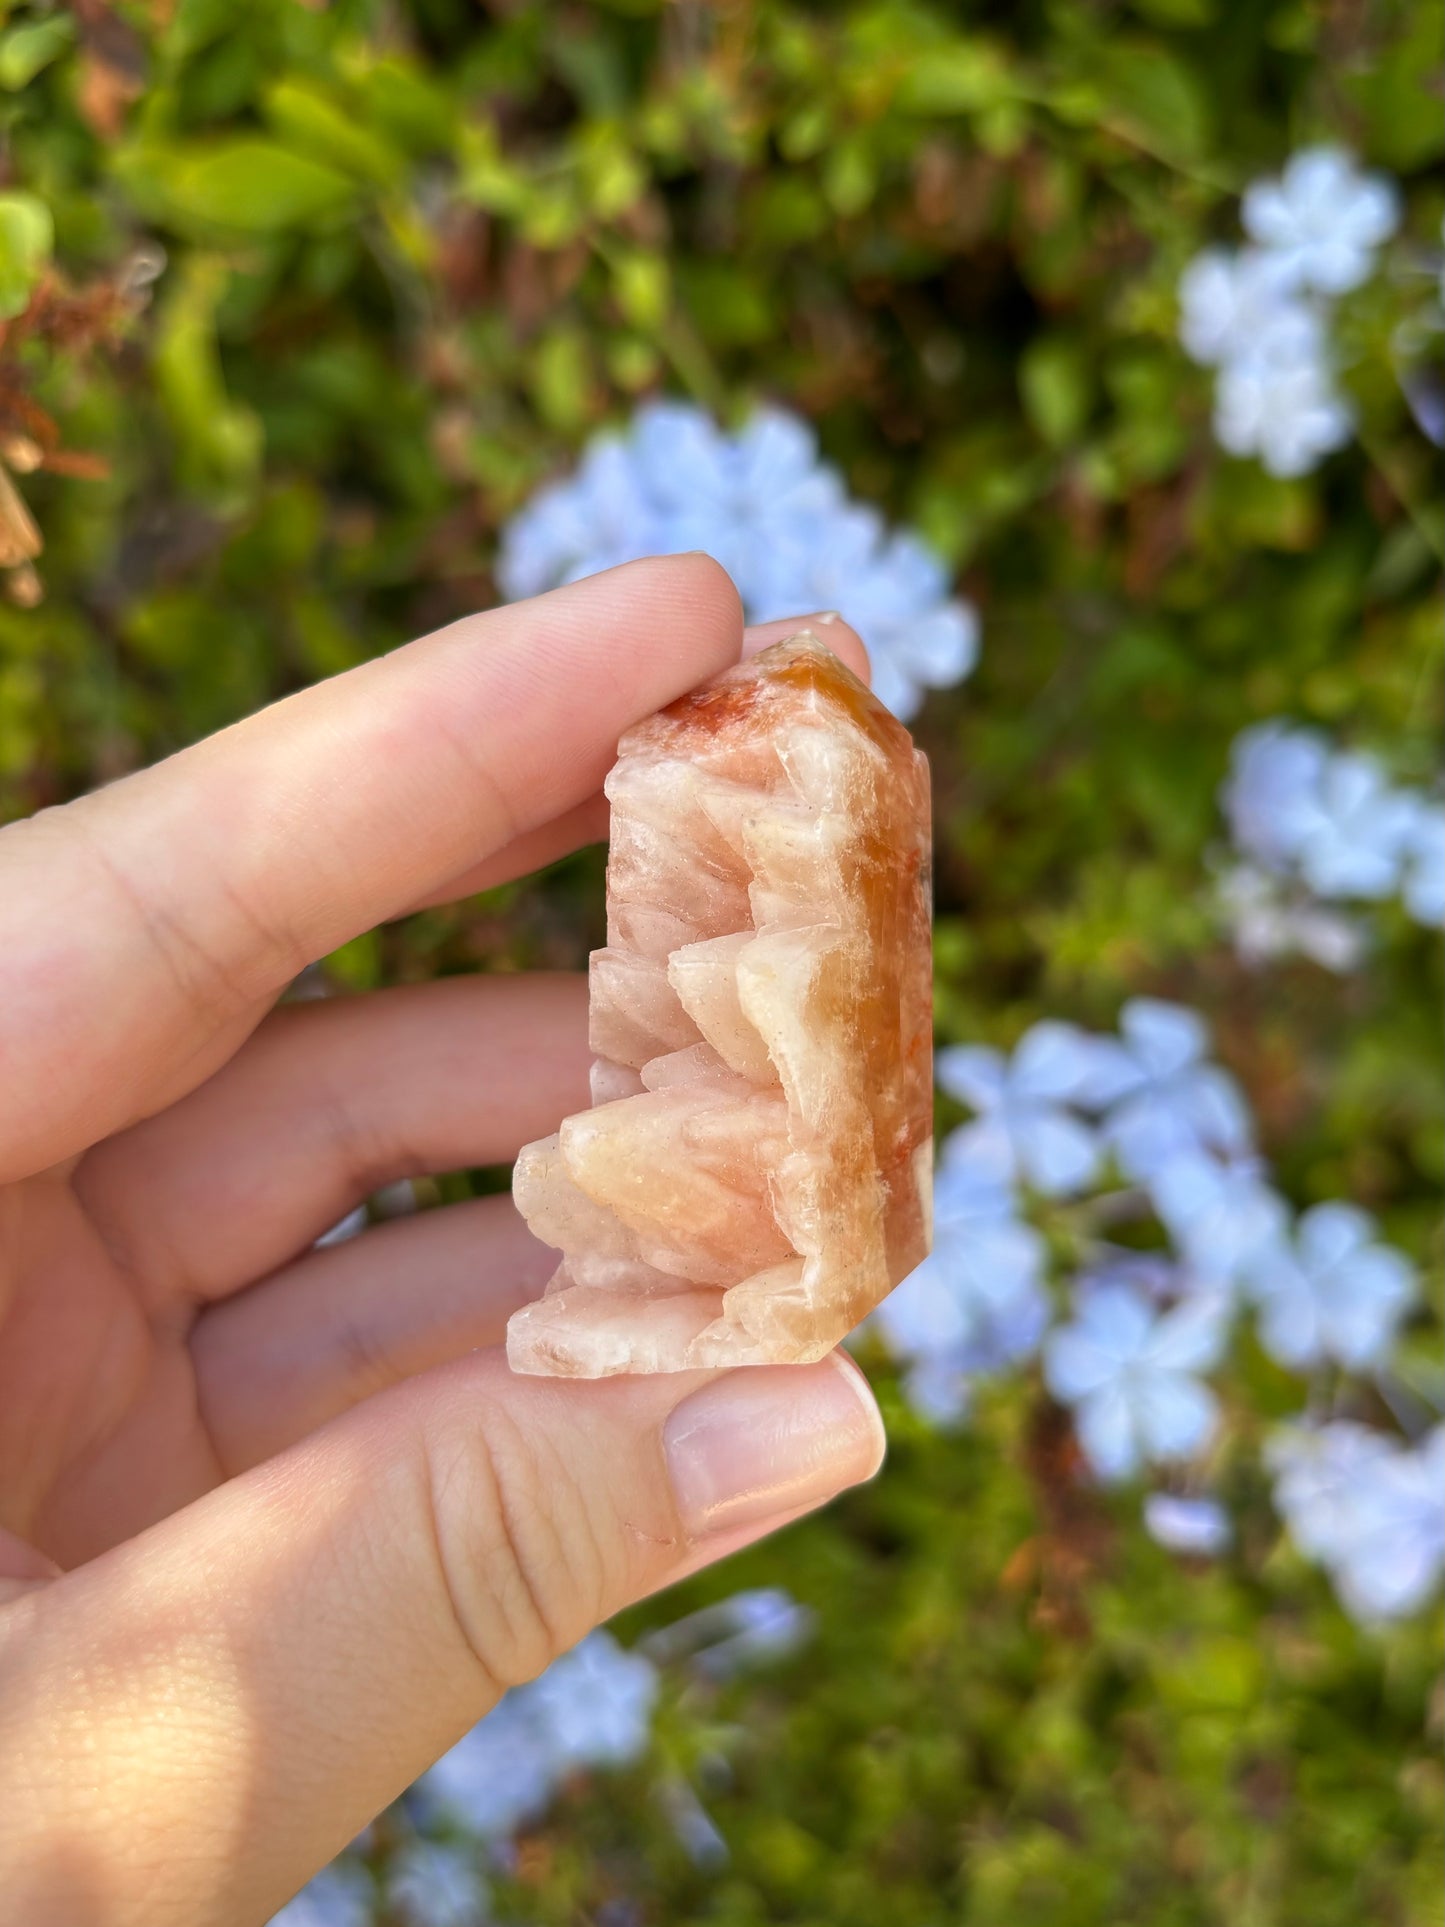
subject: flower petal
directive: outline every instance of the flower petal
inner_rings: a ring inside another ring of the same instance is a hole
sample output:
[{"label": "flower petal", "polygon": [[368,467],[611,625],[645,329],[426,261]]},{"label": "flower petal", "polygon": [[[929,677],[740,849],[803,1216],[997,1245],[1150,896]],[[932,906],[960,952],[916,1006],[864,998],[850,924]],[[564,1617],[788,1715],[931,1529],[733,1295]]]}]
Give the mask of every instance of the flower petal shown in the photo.
[{"label": "flower petal", "polygon": [[984,1046],[948,1046],[937,1053],[935,1061],[935,1080],[949,1096],[980,1111],[991,1110],[1001,1104],[1008,1086],[1007,1063],[1000,1052]]}]

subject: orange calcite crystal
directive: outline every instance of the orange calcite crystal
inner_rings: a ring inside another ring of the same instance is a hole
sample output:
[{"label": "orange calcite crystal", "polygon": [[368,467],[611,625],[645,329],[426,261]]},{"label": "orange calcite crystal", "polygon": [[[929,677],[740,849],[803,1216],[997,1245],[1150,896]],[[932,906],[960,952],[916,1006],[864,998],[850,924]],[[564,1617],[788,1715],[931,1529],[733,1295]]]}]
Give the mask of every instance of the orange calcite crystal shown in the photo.
[{"label": "orange calcite crystal", "polygon": [[903,727],[831,653],[806,631],[743,663],[626,733],[609,780],[608,946],[591,957],[592,1109],[565,1119],[557,1136],[524,1148],[514,1174],[514,1198],[535,1234],[564,1254],[545,1295],[512,1316],[508,1358],[519,1372],[580,1376],[818,1360],[923,1258],[929,1246],[932,1100],[929,792],[926,763]]}]

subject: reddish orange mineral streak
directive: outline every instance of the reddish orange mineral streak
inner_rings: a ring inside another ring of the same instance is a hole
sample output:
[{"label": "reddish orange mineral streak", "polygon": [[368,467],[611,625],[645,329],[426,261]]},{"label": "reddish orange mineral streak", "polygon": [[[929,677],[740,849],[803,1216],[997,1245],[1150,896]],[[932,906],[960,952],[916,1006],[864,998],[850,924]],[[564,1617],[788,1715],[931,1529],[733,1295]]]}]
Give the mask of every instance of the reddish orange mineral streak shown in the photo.
[{"label": "reddish orange mineral streak", "polygon": [[928,1251],[932,1097],[927,764],[895,717],[806,632],[735,668],[627,733],[606,789],[612,804],[607,947],[592,957],[593,1107],[520,1155],[513,1184],[518,1204],[537,1235],[564,1253],[545,1297],[514,1315],[507,1338],[512,1366],[524,1372],[581,1376],[818,1359]]}]

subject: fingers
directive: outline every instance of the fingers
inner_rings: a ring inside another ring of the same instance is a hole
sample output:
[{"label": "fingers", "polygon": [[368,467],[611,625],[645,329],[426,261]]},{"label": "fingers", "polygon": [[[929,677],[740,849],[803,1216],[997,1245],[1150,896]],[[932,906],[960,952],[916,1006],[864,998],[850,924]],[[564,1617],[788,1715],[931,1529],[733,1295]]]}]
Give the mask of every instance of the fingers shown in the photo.
[{"label": "fingers", "polygon": [[777,620],[747,627],[744,636],[742,655],[746,658],[805,629],[811,630],[825,646],[865,683],[871,683],[871,667],[866,646],[856,630],[835,611],[825,611]]},{"label": "fingers", "polygon": [[45,1168],[194,1087],[225,1058],[214,1039],[311,961],[475,867],[490,854],[581,804],[598,790],[622,729],[738,658],[743,630],[736,593],[724,572],[704,556],[685,556],[625,566],[528,602],[469,619],[287,700],[93,797],[0,831],[0,950],[7,962],[7,995],[0,1003],[0,1061],[5,1089],[27,1095],[0,1119],[0,1179]]},{"label": "fingers", "polygon": [[265,1918],[515,1682],[530,1676],[620,1606],[754,1538],[875,1470],[883,1450],[877,1410],[849,1362],[581,1383],[516,1378],[489,1352],[375,1398],[290,1452],[236,1479],[122,1547],[0,1610],[0,1883],[16,1919],[126,1927],[214,1927]]},{"label": "fingers", "polygon": [[540,1294],[560,1255],[533,1238],[509,1197],[487,1197],[375,1227],[357,1238],[312,1252],[263,1282],[203,1312],[191,1335],[201,1417],[226,1476],[258,1464],[378,1391],[474,1350],[502,1344],[511,1312]]},{"label": "fingers", "polygon": [[0,1607],[29,1590],[59,1576],[60,1568],[37,1549],[13,1533],[0,1527]]},{"label": "fingers", "polygon": [[[605,799],[600,792],[575,809],[525,835],[411,906],[417,908],[451,901],[529,873],[607,835],[608,812]],[[742,652],[745,659],[805,628],[811,628],[837,656],[866,683],[872,673],[866,648],[855,630],[832,611],[752,626],[744,631]]]},{"label": "fingers", "polygon": [[409,906],[415,910],[453,901],[529,874],[589,844],[607,840],[609,813],[606,797],[600,792],[548,823],[513,839],[506,847]]},{"label": "fingers", "polygon": [[404,1176],[509,1161],[521,1145],[554,1130],[560,1117],[588,1104],[587,991],[583,976],[539,975],[450,979],[368,995],[285,1006],[271,1014],[229,1064],[179,1103],[99,1146],[82,1161],[74,1176],[75,1191],[112,1251],[159,1296],[212,1300],[290,1260],[381,1184]]}]

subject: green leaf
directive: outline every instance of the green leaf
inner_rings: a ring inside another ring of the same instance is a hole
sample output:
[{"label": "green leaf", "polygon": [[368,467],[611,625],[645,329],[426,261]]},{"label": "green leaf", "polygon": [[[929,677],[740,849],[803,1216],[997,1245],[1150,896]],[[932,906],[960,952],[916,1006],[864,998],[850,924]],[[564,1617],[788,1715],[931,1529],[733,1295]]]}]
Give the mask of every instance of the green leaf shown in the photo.
[{"label": "green leaf", "polygon": [[71,44],[75,31],[75,24],[70,14],[64,12],[43,20],[16,26],[0,35],[0,87],[10,91],[20,91]]},{"label": "green leaf", "polygon": [[671,279],[667,262],[661,255],[639,252],[631,252],[620,257],[613,265],[613,279],[619,307],[626,319],[639,329],[652,333],[661,325],[670,307]]},{"label": "green leaf", "polygon": [[575,328],[560,326],[548,331],[538,344],[533,363],[533,390],[537,404],[545,420],[562,432],[575,432],[589,417],[592,376],[590,359],[585,341]]},{"label": "green leaf", "polygon": [[1439,96],[1439,49],[1445,37],[1445,7],[1440,0],[1423,0],[1407,10],[1408,30],[1359,66],[1359,70],[1342,77],[1342,87],[1363,108],[1367,151],[1372,159],[1396,170],[1413,170],[1437,160],[1445,151],[1445,119]]},{"label": "green leaf", "polygon": [[828,152],[822,172],[823,189],[829,203],[836,213],[846,218],[861,213],[873,200],[878,184],[877,170],[869,144],[856,137],[839,142]]},{"label": "green leaf", "polygon": [[319,88],[291,77],[278,82],[265,93],[264,108],[268,119],[290,149],[299,150],[364,181],[390,186],[401,176],[405,163],[402,153],[355,118],[338,101]]},{"label": "green leaf", "polygon": [[1054,447],[1063,447],[1075,441],[1088,415],[1093,393],[1087,356],[1083,344],[1071,337],[1058,334],[1038,338],[1025,352],[1019,367],[1020,393],[1026,413],[1044,440]]},{"label": "green leaf", "polygon": [[1013,84],[1006,61],[997,47],[983,41],[959,41],[948,46],[921,49],[896,90],[895,105],[901,112],[918,115],[943,116],[967,114],[992,106],[1012,95]]},{"label": "green leaf", "polygon": [[522,173],[504,154],[496,130],[489,122],[477,122],[463,128],[456,157],[461,191],[467,200],[494,213],[516,216],[529,204],[530,186]]},{"label": "green leaf", "polygon": [[1164,156],[1191,159],[1200,156],[1208,146],[1213,118],[1210,101],[1196,72],[1157,42],[1123,42],[1107,48],[1097,77],[1103,95],[1102,126],[1115,125],[1134,134],[1146,146]]},{"label": "green leaf", "polygon": [[153,366],[161,398],[182,453],[182,479],[198,496],[227,499],[251,481],[262,453],[262,426],[251,410],[232,402],[226,390],[215,339],[215,311],[225,291],[228,276],[224,264],[203,256],[188,260],[170,286],[161,312]]},{"label": "green leaf", "polygon": [[0,319],[8,319],[24,311],[34,286],[50,258],[53,247],[53,222],[48,206],[35,195],[20,191],[0,192]]},{"label": "green leaf", "polygon": [[203,148],[149,149],[137,164],[147,188],[166,218],[181,227],[267,234],[305,226],[343,211],[354,199],[354,184],[338,169],[263,138],[238,137]]}]

